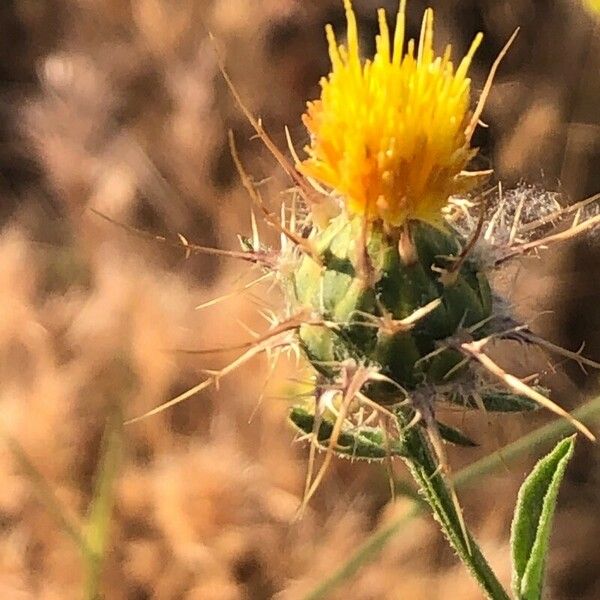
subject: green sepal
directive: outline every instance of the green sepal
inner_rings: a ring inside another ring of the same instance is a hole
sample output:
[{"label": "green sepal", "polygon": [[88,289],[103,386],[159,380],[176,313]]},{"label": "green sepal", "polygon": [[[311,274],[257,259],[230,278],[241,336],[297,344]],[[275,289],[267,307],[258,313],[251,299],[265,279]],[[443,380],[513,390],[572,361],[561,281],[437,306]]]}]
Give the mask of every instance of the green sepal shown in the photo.
[{"label": "green sepal", "polygon": [[333,365],[335,364],[334,345],[334,333],[322,326],[302,324],[300,328],[298,334],[299,345],[315,369],[321,374],[328,378],[333,378],[338,370]]},{"label": "green sepal", "polygon": [[[362,220],[342,214],[331,221],[325,229],[314,231],[311,238],[321,260],[321,266],[308,256],[301,257],[297,268],[289,281],[293,299],[292,310],[307,310],[333,323],[332,327],[301,326],[298,335],[302,349],[319,373],[330,379],[340,373],[341,363],[350,360],[355,364],[371,367],[399,385],[382,382],[370,383],[366,391],[373,401],[383,404],[391,404],[397,401],[401,388],[409,392],[422,385],[442,385],[471,379],[469,363],[459,367],[464,358],[454,347],[435,353],[438,346],[457,334],[458,328],[486,322],[492,310],[492,296],[484,273],[468,260],[462,264],[452,283],[444,283],[440,273],[454,265],[464,241],[455,231],[438,229],[424,223],[410,222],[415,261],[400,256],[397,231],[388,231],[379,223],[370,223],[367,234],[367,257],[359,254],[364,224]],[[441,300],[438,306],[407,329],[386,327],[386,321],[404,319],[437,298]],[[507,411],[530,409],[502,401],[496,404],[511,404]],[[475,338],[484,331],[483,327],[474,331]],[[420,360],[433,353],[429,360]]]},{"label": "green sepal", "polygon": [[440,290],[435,282],[433,272],[429,272],[418,262],[407,266],[402,263],[397,252],[388,252],[381,279],[377,287],[379,297],[386,308],[395,319],[402,319],[411,315],[416,309],[425,305],[440,296]]},{"label": "green sepal", "polygon": [[437,426],[442,439],[454,445],[465,447],[477,447],[478,444],[458,429],[437,421]]},{"label": "green sepal", "polygon": [[[484,392],[484,391],[479,394],[487,411],[494,412],[527,412],[536,410],[540,407],[537,403],[525,396],[503,391]],[[538,387],[533,388],[544,396],[549,392],[544,388]]]},{"label": "green sepal", "polygon": [[493,307],[493,295],[489,281],[485,274],[479,271],[476,274],[481,305],[484,311],[488,315],[492,313]]},{"label": "green sepal", "polygon": [[[479,390],[478,394],[486,411],[503,413],[520,412],[529,412],[537,409],[539,405],[529,398],[506,391],[500,390]],[[457,394],[449,394],[446,398],[449,402],[469,409],[480,409],[481,407],[477,401],[471,396]],[[543,388],[539,387],[534,387],[535,390],[545,395],[548,391]]]},{"label": "green sepal", "polygon": [[[374,360],[381,365],[385,365],[383,374],[397,381],[401,381],[405,387],[415,387],[421,378],[415,367],[415,363],[420,357],[420,353],[413,336],[406,332],[400,332],[392,335],[386,334],[379,334],[374,354]],[[375,385],[385,391],[389,388],[389,392],[398,397],[398,388],[392,384]]]},{"label": "green sepal", "polygon": [[[355,459],[380,460],[390,456],[405,456],[404,443],[402,439],[392,439],[387,437],[381,428],[364,426],[341,432],[334,449],[337,454]],[[302,434],[314,434],[315,416],[302,407],[295,406],[290,411],[289,418],[294,427]],[[317,438],[320,447],[324,449],[328,447],[334,425],[330,421],[323,419],[320,424],[317,434]]]},{"label": "green sepal", "polygon": [[426,374],[428,382],[434,384],[441,384],[451,381],[459,374],[463,371],[463,368],[457,368],[460,363],[464,361],[464,356],[456,350],[449,348],[436,355],[426,362],[427,366]]},{"label": "green sepal", "polygon": [[455,331],[459,326],[466,327],[475,325],[481,322],[488,316],[484,309],[480,300],[479,289],[475,290],[469,285],[466,278],[459,275],[454,283],[447,285],[444,289],[442,300],[447,311],[450,327]]},{"label": "green sepal", "polygon": [[460,251],[460,245],[457,240],[457,234],[450,230],[444,231],[419,221],[411,222],[411,234],[413,242],[416,248],[419,259],[430,270],[432,266],[443,269],[446,268],[451,264],[452,258],[456,256]]}]

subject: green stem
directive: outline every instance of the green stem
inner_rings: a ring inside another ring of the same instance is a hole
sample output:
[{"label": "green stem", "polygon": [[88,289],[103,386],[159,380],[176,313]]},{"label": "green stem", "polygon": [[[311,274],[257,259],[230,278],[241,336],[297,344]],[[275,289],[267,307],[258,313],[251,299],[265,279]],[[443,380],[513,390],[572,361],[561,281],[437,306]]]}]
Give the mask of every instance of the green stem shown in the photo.
[{"label": "green stem", "polygon": [[467,567],[491,600],[511,600],[486,560],[477,544],[465,527],[452,491],[441,470],[424,431],[418,427],[412,427],[406,434],[407,453],[409,457],[405,461],[423,496],[429,505],[445,536],[461,560]]},{"label": "green stem", "polygon": [[84,553],[83,557],[84,569],[85,573],[83,591],[83,600],[99,600],[101,597],[99,590],[100,586],[100,580],[102,572],[102,557],[90,551],[91,552]]},{"label": "green stem", "polygon": [[[323,600],[351,578],[364,566],[375,559],[391,540],[416,516],[422,513],[423,509],[420,504],[415,503],[405,514],[377,530],[351,555],[349,559],[326,578],[318,583],[302,600]],[[565,419],[558,419],[541,427],[490,455],[479,460],[458,472],[453,479],[457,488],[465,488],[487,475],[504,466],[509,462],[518,458],[533,447],[549,446],[563,435],[573,432],[573,427]],[[588,424],[600,418],[600,397],[589,401],[573,413],[574,417]]]}]

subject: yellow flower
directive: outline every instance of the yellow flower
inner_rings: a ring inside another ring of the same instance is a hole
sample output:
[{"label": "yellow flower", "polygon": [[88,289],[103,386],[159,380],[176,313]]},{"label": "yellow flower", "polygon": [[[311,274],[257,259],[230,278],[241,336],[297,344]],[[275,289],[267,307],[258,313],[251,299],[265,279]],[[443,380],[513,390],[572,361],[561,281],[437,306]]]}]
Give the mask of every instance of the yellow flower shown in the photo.
[{"label": "yellow flower", "polygon": [[436,224],[441,222],[441,210],[451,196],[469,189],[481,178],[462,171],[477,151],[469,146],[474,124],[470,107],[470,80],[467,73],[472,57],[482,38],[481,34],[476,36],[467,54],[455,70],[451,58],[451,45],[447,46],[442,57],[436,57],[433,50],[433,10],[425,11],[416,57],[414,40],[410,40],[404,54],[405,0],[401,0],[392,40],[383,8],[378,11],[380,33],[376,38],[376,54],[372,60],[361,61],[356,20],[350,0],[344,0],[347,22],[347,47],[338,44],[330,24],[326,29],[332,71],[321,83],[321,98],[309,103],[303,121],[311,135],[311,144],[305,149],[309,157],[297,166],[303,174],[329,186],[343,197],[347,210],[353,214],[364,215],[371,221],[380,219],[388,226],[397,226],[413,218]]},{"label": "yellow flower", "polygon": [[600,0],[584,0],[584,3],[589,9],[597,14],[600,14]]}]

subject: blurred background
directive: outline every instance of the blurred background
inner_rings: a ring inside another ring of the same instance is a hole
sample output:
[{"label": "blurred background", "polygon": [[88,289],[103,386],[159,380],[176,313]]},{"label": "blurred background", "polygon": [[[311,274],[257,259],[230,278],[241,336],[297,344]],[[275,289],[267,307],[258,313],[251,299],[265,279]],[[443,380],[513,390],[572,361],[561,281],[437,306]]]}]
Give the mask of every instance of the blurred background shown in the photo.
[{"label": "blurred background", "polygon": [[[177,351],[237,344],[266,326],[254,295],[238,296],[200,312],[193,307],[248,282],[245,266],[216,257],[186,256],[184,251],[132,235],[92,214],[91,207],[129,225],[176,240],[179,233],[192,243],[236,249],[236,233],[250,233],[250,203],[238,180],[227,146],[227,129],[234,130],[244,163],[275,207],[288,184],[232,100],[217,67],[210,31],[242,98],[284,150],[286,124],[298,149],[307,141],[299,119],[306,101],[319,95],[318,78],[329,70],[323,28],[330,21],[341,35],[345,23],[339,0],[3,0],[0,9],[0,419],[3,436],[15,439],[25,456],[0,441],[0,597],[10,600],[81,598],[86,575],[78,547],[53,515],[32,471],[43,477],[69,520],[82,520],[93,497],[106,419],[117,410],[132,418],[199,383],[205,369],[222,367],[235,353],[201,357]],[[124,428],[124,452],[114,485],[114,510],[110,524],[101,587],[105,599],[297,599],[340,565],[375,528],[404,513],[408,500],[391,502],[385,467],[336,462],[302,520],[295,519],[306,473],[307,447],[293,443],[284,396],[295,366],[285,364],[256,404],[265,384],[266,364],[260,357],[220,384],[162,414]],[[436,13],[438,49],[451,40],[461,56],[478,30],[486,35],[472,71],[475,91],[480,90],[490,65],[515,27],[522,29],[496,79],[477,138],[480,166],[492,166],[506,189],[524,182],[560,194],[565,205],[600,191],[600,20],[576,0],[431,0]],[[524,318],[535,318],[535,331],[574,351],[585,340],[587,355],[600,361],[599,237],[590,236],[521,263],[510,284],[516,308]],[[419,518],[400,532],[376,559],[332,594],[331,598],[477,599],[481,595],[428,518]],[[600,599],[600,517],[600,450],[581,440],[561,494],[551,554],[549,599]],[[535,457],[534,453],[460,494],[467,519],[502,578],[509,578],[508,531],[517,488]],[[491,418],[468,415],[465,428],[481,445],[450,454],[454,469],[470,463],[549,419],[542,415]],[[596,377],[568,364],[546,380],[563,406],[574,408],[596,391]],[[354,0],[367,53],[372,50],[378,5],[393,14],[398,6],[390,0]],[[410,0],[408,30],[416,37],[425,2]],[[547,358],[528,356],[520,370],[547,369]]]}]

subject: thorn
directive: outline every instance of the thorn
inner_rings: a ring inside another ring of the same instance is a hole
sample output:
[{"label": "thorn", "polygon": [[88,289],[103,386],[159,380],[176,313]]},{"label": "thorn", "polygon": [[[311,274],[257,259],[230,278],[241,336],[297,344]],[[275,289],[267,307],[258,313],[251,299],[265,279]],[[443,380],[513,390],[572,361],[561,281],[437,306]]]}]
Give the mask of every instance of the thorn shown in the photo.
[{"label": "thorn", "polygon": [[561,407],[532,388],[516,377],[506,372],[481,350],[489,340],[485,338],[476,342],[464,343],[460,346],[461,350],[481,363],[486,370],[510,388],[516,392],[524,395],[545,408],[566,419],[572,426],[583,434],[592,442],[597,441],[592,432],[583,424]]},{"label": "thorn", "polygon": [[420,321],[440,306],[442,302],[440,298],[436,298],[425,305],[417,309],[405,318],[396,320],[387,315],[378,319],[381,323],[379,328],[384,332],[392,335],[401,331],[409,331]]},{"label": "thorn", "polygon": [[520,233],[525,233],[536,229],[546,224],[555,222],[558,219],[566,216],[574,212],[577,213],[590,204],[599,200],[600,200],[600,193],[597,193],[572,205],[568,206],[536,220],[525,224],[520,228]]},{"label": "thorn", "polygon": [[[292,141],[289,129],[286,124],[284,129],[285,131],[286,139],[290,153],[296,164],[296,165],[300,165],[301,161],[297,154]],[[324,196],[328,196],[329,194],[327,190],[320,185],[317,181],[310,177],[306,177],[306,179],[311,186],[320,194]]]},{"label": "thorn", "polygon": [[190,258],[191,254],[188,241],[182,234],[178,233],[178,236],[181,241],[182,245],[186,248],[185,257],[186,260]]},{"label": "thorn", "polygon": [[191,388],[185,392],[174,398],[137,417],[125,421],[123,425],[130,425],[162,412],[173,406],[202,391],[214,383],[214,379],[210,378]]},{"label": "thorn", "polygon": [[258,278],[237,289],[205,302],[194,307],[194,310],[201,310],[217,304],[238,294],[242,294],[246,291],[262,282],[269,277],[274,275],[273,271],[269,271]]},{"label": "thorn", "polygon": [[255,340],[260,338],[260,334],[244,323],[238,316],[234,317],[234,318],[237,324],[243,329],[251,336],[255,339]]},{"label": "thorn", "polygon": [[255,250],[258,250],[260,247],[260,238],[257,225],[256,216],[253,210],[251,210],[251,221],[252,241],[252,245]]},{"label": "thorn", "polygon": [[178,244],[162,236],[155,235],[118,221],[92,208],[89,208],[90,212],[110,223],[119,227],[136,236],[154,241],[176,248],[185,248],[187,257],[187,252],[235,258],[250,262],[263,264],[272,267],[274,262],[266,253],[258,252],[249,252],[225,250],[191,244],[185,241],[185,245],[181,240]]},{"label": "thorn", "polygon": [[600,223],[600,214],[584,221],[573,227],[561,232],[547,236],[543,238],[529,242],[515,245],[510,248],[508,253],[497,260],[495,264],[497,266],[511,258],[525,253],[533,249],[547,246],[553,243],[565,241],[574,237]]},{"label": "thorn", "polygon": [[502,214],[506,201],[503,194],[503,189],[502,182],[498,182],[498,193],[499,201],[497,210],[494,213],[488,224],[486,231],[484,235],[484,240],[488,241],[491,237],[495,228],[496,222]]},{"label": "thorn", "polygon": [[263,384],[256,403],[248,419],[249,424],[252,422],[258,411],[264,399],[267,388],[276,369],[281,355],[281,348],[278,348],[272,357],[269,356],[269,368],[264,380]]},{"label": "thorn", "polygon": [[470,141],[480,118],[492,86],[497,70],[519,32],[520,28],[517,28],[513,33],[494,61],[491,68],[476,107],[474,111],[470,122],[465,132],[466,140]]},{"label": "thorn", "polygon": [[306,201],[312,204],[318,202],[311,190],[302,177],[290,163],[272,140],[265,130],[260,119],[256,119],[244,103],[236,88],[226,70],[221,56],[217,49],[214,36],[209,33],[217,59],[219,69],[235,101],[248,121],[251,125],[262,142],[282,168],[299,189]]},{"label": "thorn", "polygon": [[452,285],[455,283],[459,273],[465,261],[475,246],[481,235],[484,223],[487,205],[487,199],[492,189],[479,196],[480,202],[480,212],[477,226],[471,238],[462,251],[458,258],[445,271],[444,269],[439,278],[443,285]]},{"label": "thorn", "polygon": [[525,339],[560,355],[576,362],[581,365],[585,365],[596,369],[600,369],[600,363],[587,358],[581,355],[585,345],[583,343],[580,348],[575,352],[570,351],[540,337],[528,331],[526,331],[521,334]]},{"label": "thorn", "polygon": [[219,383],[221,378],[228,375],[257,355],[280,346],[286,346],[295,341],[290,338],[290,332],[299,324],[293,325],[287,322],[284,327],[279,327],[265,335],[260,339],[244,344],[245,352],[223,368],[217,371],[207,370],[205,372],[210,374],[209,378],[173,399],[158,406],[142,415],[126,421],[125,424],[131,424],[157,414],[185,400],[213,384],[218,388]]},{"label": "thorn", "polygon": [[509,236],[508,243],[509,246],[513,244],[519,228],[522,210],[525,202],[525,196],[522,196],[517,206],[513,220]]},{"label": "thorn", "polygon": [[409,266],[417,262],[418,259],[410,230],[410,228],[405,224],[401,229],[398,241],[398,251],[401,260],[405,266]]},{"label": "thorn", "polygon": [[309,241],[286,229],[273,214],[266,207],[259,193],[256,189],[250,177],[245,170],[239,157],[235,143],[233,133],[230,129],[229,134],[229,142],[231,155],[244,187],[257,207],[261,210],[266,221],[278,231],[291,241],[301,250],[311,257],[317,264],[321,265],[322,261],[312,246]]},{"label": "thorn", "polygon": [[[316,476],[305,492],[300,511],[303,511],[318,488],[332,460],[335,447],[342,432],[342,427],[346,418],[347,411],[352,401],[356,398],[364,384],[368,381],[372,374],[368,368],[362,367],[358,367],[348,382],[343,392],[343,396],[341,405],[337,412],[336,420],[325,453],[325,457],[321,466]],[[336,392],[332,390],[334,396]],[[331,405],[327,407],[331,410]]]}]

